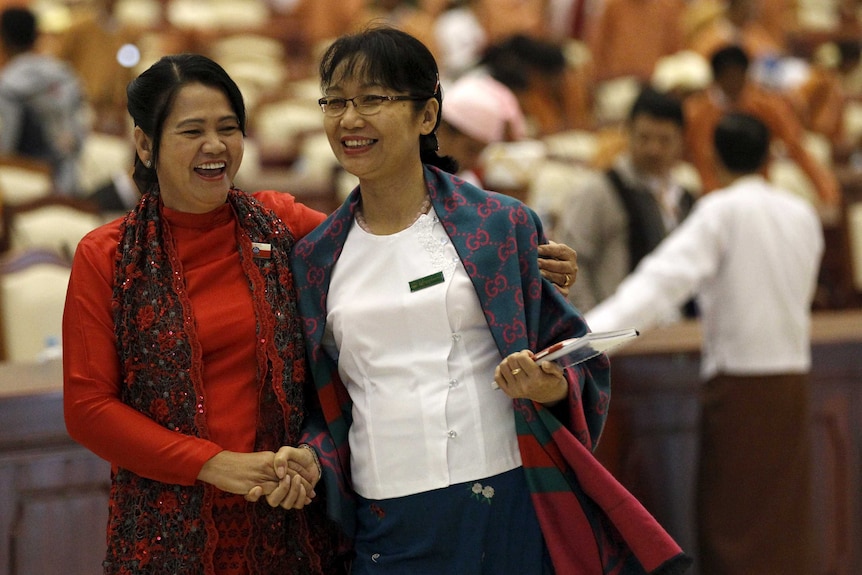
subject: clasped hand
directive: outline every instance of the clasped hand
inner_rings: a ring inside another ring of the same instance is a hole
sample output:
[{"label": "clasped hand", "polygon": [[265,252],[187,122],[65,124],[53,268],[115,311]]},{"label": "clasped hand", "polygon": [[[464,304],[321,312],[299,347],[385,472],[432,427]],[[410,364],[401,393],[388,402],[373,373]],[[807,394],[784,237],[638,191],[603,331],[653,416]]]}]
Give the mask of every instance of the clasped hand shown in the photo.
[{"label": "clasped hand", "polygon": [[275,453],[268,451],[249,453],[239,453],[225,450],[217,454],[205,463],[197,478],[227,492],[243,495],[247,501],[255,502],[264,497],[269,505],[286,509],[301,509],[312,501],[315,496],[314,488],[320,479],[316,461],[310,449],[283,446]]}]

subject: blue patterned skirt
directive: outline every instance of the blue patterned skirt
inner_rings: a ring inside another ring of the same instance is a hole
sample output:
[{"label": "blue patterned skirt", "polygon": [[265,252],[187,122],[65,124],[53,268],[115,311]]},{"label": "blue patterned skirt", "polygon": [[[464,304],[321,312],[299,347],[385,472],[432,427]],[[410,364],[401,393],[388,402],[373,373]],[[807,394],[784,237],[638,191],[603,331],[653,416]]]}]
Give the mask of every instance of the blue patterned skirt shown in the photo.
[{"label": "blue patterned skirt", "polygon": [[351,575],[553,575],[553,569],[531,500],[523,468],[516,469],[486,479],[453,485],[445,488],[398,498],[381,500],[358,499],[358,527],[356,541],[356,556]]}]

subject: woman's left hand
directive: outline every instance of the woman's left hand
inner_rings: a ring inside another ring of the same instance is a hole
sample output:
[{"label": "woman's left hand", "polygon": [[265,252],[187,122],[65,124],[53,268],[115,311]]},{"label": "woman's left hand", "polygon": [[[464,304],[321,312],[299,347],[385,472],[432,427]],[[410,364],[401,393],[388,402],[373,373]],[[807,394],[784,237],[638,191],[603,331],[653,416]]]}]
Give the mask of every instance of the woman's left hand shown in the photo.
[{"label": "woman's left hand", "polygon": [[257,501],[264,496],[268,504],[272,507],[281,507],[285,509],[300,509],[309,504],[315,496],[314,487],[320,479],[320,471],[316,457],[310,449],[282,446],[275,455],[273,461],[274,472],[280,480],[276,487],[267,493],[262,486],[256,486],[246,494],[246,500],[253,502]]},{"label": "woman's left hand", "polygon": [[541,274],[555,285],[564,296],[568,296],[569,288],[575,283],[578,271],[576,251],[567,245],[551,241],[547,244],[538,245],[539,258],[538,262]]},{"label": "woman's left hand", "polygon": [[495,382],[507,395],[513,398],[523,398],[547,405],[552,405],[567,397],[569,389],[561,367],[553,362],[545,362],[539,365],[534,361],[532,352],[525,350],[509,355],[495,369]]}]

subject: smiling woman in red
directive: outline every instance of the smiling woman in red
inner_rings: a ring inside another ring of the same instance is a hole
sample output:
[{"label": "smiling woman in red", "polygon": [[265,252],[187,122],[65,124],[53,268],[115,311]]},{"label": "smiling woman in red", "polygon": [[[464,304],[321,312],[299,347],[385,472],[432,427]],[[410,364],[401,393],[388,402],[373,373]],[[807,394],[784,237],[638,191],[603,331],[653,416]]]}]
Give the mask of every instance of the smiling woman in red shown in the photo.
[{"label": "smiling woman in red", "polygon": [[[129,110],[135,124],[135,179],[143,197],[128,215],[95,230],[82,240],[75,256],[64,317],[64,403],[69,435],[113,464],[105,574],[283,575],[337,573],[320,505],[306,507],[320,474],[312,450],[297,447],[303,423],[305,362],[288,260],[294,241],[316,227],[324,215],[298,204],[290,194],[272,192],[244,193],[231,185],[242,159],[246,119],[241,93],[221,67],[201,55],[164,57],[128,86]],[[287,493],[280,508],[247,501],[244,496],[257,485],[272,493],[283,477],[280,489]],[[296,467],[276,472],[274,456],[279,450]]]}]

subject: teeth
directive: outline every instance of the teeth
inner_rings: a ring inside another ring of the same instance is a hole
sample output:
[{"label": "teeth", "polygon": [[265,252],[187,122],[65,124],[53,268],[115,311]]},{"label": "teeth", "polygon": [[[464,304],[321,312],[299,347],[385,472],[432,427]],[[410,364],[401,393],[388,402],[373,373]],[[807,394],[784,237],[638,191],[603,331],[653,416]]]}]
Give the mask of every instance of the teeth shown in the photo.
[{"label": "teeth", "polygon": [[209,163],[198,166],[198,169],[207,169],[205,170],[221,169],[225,167],[225,162],[212,162],[214,163]]},{"label": "teeth", "polygon": [[364,140],[353,140],[345,141],[344,144],[347,147],[359,147],[372,144],[374,140],[370,139],[366,139]]}]

